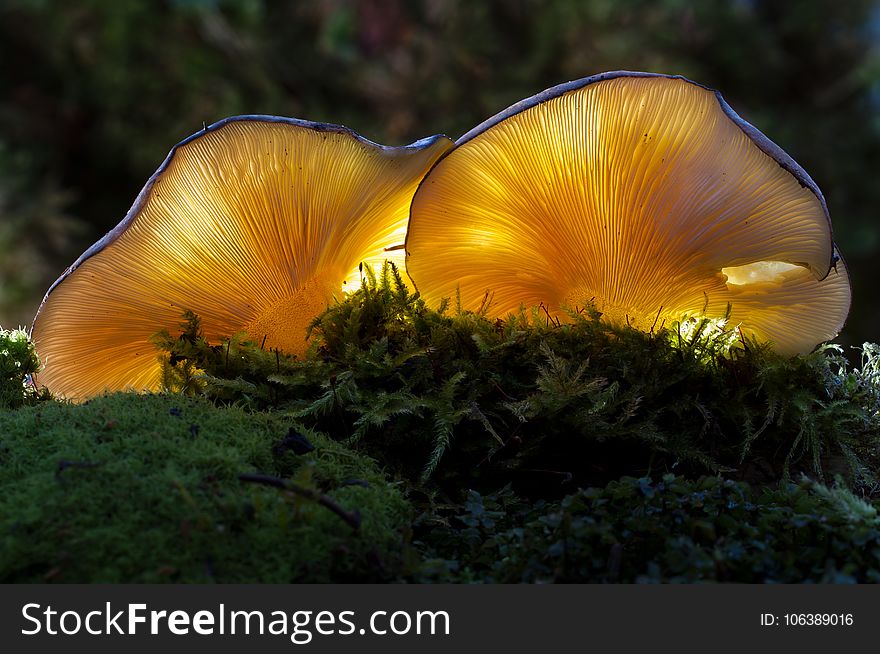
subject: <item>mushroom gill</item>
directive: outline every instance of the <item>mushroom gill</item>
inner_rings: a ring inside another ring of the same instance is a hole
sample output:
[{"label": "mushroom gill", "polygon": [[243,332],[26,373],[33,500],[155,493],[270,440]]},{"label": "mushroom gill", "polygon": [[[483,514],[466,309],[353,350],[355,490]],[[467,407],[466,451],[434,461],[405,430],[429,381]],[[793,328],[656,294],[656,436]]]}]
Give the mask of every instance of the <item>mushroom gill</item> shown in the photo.
[{"label": "mushroom gill", "polygon": [[811,178],[785,152],[734,113],[718,93],[680,77],[620,71],[560,85],[510,107],[464,135],[425,177],[414,196],[406,244],[408,273],[422,296],[431,302],[460,293],[463,308],[477,309],[491,295],[490,313],[497,317],[542,302],[555,316],[592,302],[607,321],[645,330],[686,315],[722,318],[731,305],[730,317],[745,333],[770,342],[782,353],[804,352],[839,333],[850,307],[850,287],[845,267],[834,249],[830,221],[823,196]]},{"label": "mushroom gill", "polygon": [[203,333],[210,342],[243,330],[267,347],[298,354],[305,352],[307,326],[341,290],[357,288],[359,264],[402,258],[402,251],[386,252],[386,248],[403,243],[411,195],[428,168],[452,143],[440,135],[399,148],[380,146],[338,126],[267,116],[238,116],[218,122],[178,144],[148,182],[121,223],[87,251],[51,286],[35,318],[31,334],[45,367],[37,380],[57,395],[78,401],[108,390],[155,390],[160,384],[161,368],[150,336],[163,329],[175,331],[186,308],[200,315]]}]

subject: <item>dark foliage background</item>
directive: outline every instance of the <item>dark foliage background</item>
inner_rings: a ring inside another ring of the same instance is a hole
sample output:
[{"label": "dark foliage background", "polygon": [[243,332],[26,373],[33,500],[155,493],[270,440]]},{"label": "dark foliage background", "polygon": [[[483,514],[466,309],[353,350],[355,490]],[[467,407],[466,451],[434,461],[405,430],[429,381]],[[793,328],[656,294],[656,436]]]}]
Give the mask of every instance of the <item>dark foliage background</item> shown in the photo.
[{"label": "dark foliage background", "polygon": [[122,218],[143,184],[174,144],[206,124],[235,113],[271,113],[345,124],[375,141],[398,145],[436,132],[456,137],[495,112],[550,85],[607,70],[630,69],[677,73],[721,90],[732,106],[786,149],[812,175],[827,196],[838,241],[852,271],[855,304],[842,342],[876,341],[880,304],[873,302],[880,244],[878,164],[880,153],[880,5],[869,0],[816,0],[794,4],[777,0],[588,0],[468,2],[464,0],[317,0],[313,2],[250,0],[78,1],[0,0],[0,325],[29,324],[45,289],[76,256]]}]

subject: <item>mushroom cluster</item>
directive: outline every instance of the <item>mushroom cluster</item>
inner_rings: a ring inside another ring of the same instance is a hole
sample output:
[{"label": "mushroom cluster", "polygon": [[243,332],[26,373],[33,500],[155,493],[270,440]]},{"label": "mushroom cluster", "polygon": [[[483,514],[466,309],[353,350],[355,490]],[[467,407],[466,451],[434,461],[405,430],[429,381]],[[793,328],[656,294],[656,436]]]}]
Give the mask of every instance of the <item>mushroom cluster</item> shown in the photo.
[{"label": "mushroom cluster", "polygon": [[406,244],[408,273],[423,297],[435,301],[459,292],[464,308],[478,309],[490,295],[489,315],[502,316],[523,306],[544,305],[553,316],[592,303],[606,321],[645,329],[689,315],[723,319],[727,316],[747,334],[769,342],[782,354],[805,352],[838,334],[848,313],[851,293],[846,269],[834,245],[826,203],[816,184],[796,162],[755,128],[739,117],[718,93],[680,77],[622,71],[600,75],[557,86],[514,105],[465,134],[425,177],[414,197]]},{"label": "mushroom cluster", "polygon": [[838,334],[849,310],[850,290],[846,269],[833,243],[828,208],[815,182],[787,154],[734,112],[718,93],[680,77],[616,71],[561,85],[511,106],[453,142],[439,135],[396,149],[374,144],[344,127],[269,116],[237,116],[208,127],[175,146],[120,224],[87,251],[48,289],[31,332],[44,366],[38,380],[57,395],[78,401],[108,390],[156,390],[162,370],[150,338],[159,330],[175,330],[185,309],[197,313],[209,342],[243,330],[267,346],[302,355],[306,348],[306,327],[338,293],[358,287],[358,266],[391,260],[404,265],[416,289],[431,302],[460,293],[463,308],[477,309],[491,296],[490,315],[501,317],[524,306],[543,304],[553,316],[593,303],[605,320],[644,329],[689,315],[729,319],[783,353],[805,352]]}]

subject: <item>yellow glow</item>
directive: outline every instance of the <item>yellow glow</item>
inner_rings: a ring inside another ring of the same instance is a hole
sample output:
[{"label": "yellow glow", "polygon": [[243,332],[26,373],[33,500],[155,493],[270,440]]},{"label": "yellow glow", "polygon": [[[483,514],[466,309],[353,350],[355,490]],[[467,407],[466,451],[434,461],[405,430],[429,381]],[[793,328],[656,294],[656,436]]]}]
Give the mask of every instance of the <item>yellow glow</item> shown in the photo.
[{"label": "yellow glow", "polygon": [[740,325],[731,322],[726,318],[706,319],[695,317],[687,317],[673,323],[669,336],[674,344],[683,343],[690,344],[696,336],[709,341],[714,341],[724,349],[729,350],[739,341],[739,331]]},{"label": "yellow glow", "polygon": [[289,123],[246,120],[229,122],[182,145],[149,191],[138,213],[122,235],[86,261],[51,292],[34,323],[33,337],[46,365],[38,380],[56,394],[79,400],[110,389],[154,390],[159,387],[160,369],[150,337],[162,328],[176,334],[184,309],[198,313],[206,339],[213,342],[247,328],[257,342],[301,354],[306,348],[305,327],[342,290],[359,262],[385,257],[385,249],[402,241],[412,195],[428,168],[452,143],[442,138],[425,147],[384,149],[358,140],[349,133],[315,129]]},{"label": "yellow glow", "polygon": [[[849,291],[845,270],[821,283],[833,254],[828,222],[820,200],[763,151],[723,111],[714,93],[680,79],[621,77],[582,86],[508,117],[456,147],[434,167],[414,197],[407,241],[407,271],[423,297],[433,304],[460,291],[463,308],[476,310],[488,290],[492,295],[491,315],[501,317],[524,306],[544,305],[561,318],[559,307],[594,303],[606,320],[647,330],[685,315],[724,316],[730,300],[745,330],[772,337],[779,351],[805,351],[839,332],[849,308]],[[742,268],[758,283],[736,286],[724,273]],[[804,267],[770,266],[760,273],[754,262],[804,261]],[[789,290],[768,288],[764,274],[783,284]]]},{"label": "yellow glow", "polygon": [[759,261],[754,263],[740,266],[722,268],[721,272],[726,276],[728,284],[740,285],[770,282],[778,282],[782,281],[786,273],[797,269],[798,265],[777,261]]}]

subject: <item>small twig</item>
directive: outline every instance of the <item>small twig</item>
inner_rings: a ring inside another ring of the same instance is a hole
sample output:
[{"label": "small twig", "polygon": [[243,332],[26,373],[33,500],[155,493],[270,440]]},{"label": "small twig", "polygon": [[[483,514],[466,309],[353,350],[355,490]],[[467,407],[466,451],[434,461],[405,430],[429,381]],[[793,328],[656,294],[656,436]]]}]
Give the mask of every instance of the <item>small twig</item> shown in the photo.
[{"label": "small twig", "polygon": [[61,474],[68,468],[76,468],[85,469],[98,467],[102,464],[99,462],[77,461],[63,460],[59,460],[55,474],[56,478],[60,478]]},{"label": "small twig", "polygon": [[259,474],[240,474],[238,477],[240,481],[265,485],[290,491],[301,496],[317,502],[334,513],[353,529],[357,530],[362,522],[360,512],[356,510],[351,512],[347,511],[327,495],[272,476]]},{"label": "small twig", "polygon": [[563,477],[560,482],[562,484],[569,484],[573,479],[573,474],[568,471],[564,471],[536,468],[522,468],[520,472],[526,472],[555,475]]},{"label": "small twig", "polygon": [[745,337],[743,332],[741,326],[737,326],[737,329],[739,333],[740,339],[743,345],[745,351],[748,352],[749,350],[748,344]]},{"label": "small twig", "polygon": [[488,307],[490,300],[490,291],[487,289],[485,292],[479,308],[476,315],[482,315],[484,311],[486,311]]},{"label": "small twig", "polygon": [[368,481],[361,479],[356,479],[347,479],[340,482],[340,486],[359,486],[365,488],[370,488],[370,485]]},{"label": "small twig", "polygon": [[548,308],[542,301],[539,305],[539,308],[545,312],[546,318],[546,325],[548,328],[553,319],[553,318],[549,312]]},{"label": "small twig", "polygon": [[491,380],[491,384],[509,401],[515,401],[517,399],[507,394],[502,388],[495,380]]},{"label": "small twig", "polygon": [[652,334],[654,333],[654,329],[656,325],[661,313],[663,308],[662,304],[658,310],[658,311],[654,321],[652,324],[650,332]]}]

